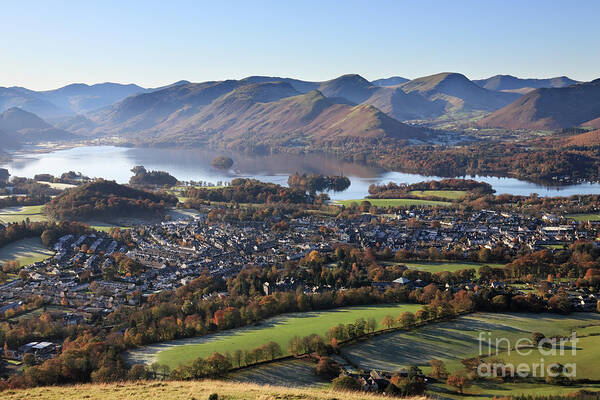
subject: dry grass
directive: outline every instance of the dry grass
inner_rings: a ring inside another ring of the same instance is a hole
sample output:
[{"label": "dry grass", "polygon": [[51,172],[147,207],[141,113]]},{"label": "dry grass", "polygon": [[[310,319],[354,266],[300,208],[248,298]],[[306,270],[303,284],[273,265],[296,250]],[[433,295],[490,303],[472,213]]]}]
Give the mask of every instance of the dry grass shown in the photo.
[{"label": "dry grass", "polygon": [[26,399],[71,400],[87,399],[96,400],[119,399],[155,399],[168,400],[191,399],[202,400],[207,399],[211,393],[217,393],[219,399],[236,400],[262,400],[289,399],[300,400],[304,399],[317,400],[332,400],[336,399],[353,400],[383,400],[384,396],[362,393],[335,392],[328,390],[291,388],[272,386],[260,386],[255,384],[205,380],[203,381],[174,381],[164,382],[158,381],[112,384],[94,384],[54,387],[44,387],[22,390],[11,390],[0,393],[1,398],[7,400]]},{"label": "dry grass", "polygon": [[598,130],[590,131],[585,133],[572,136],[563,140],[564,144],[567,146],[597,146],[600,142],[600,129],[596,129]]}]

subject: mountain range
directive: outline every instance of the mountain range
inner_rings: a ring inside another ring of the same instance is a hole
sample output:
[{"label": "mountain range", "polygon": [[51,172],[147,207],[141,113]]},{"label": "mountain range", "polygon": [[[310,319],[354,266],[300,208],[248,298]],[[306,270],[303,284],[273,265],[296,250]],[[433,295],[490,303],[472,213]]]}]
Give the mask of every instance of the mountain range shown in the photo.
[{"label": "mountain range", "polygon": [[571,79],[565,76],[543,79],[525,79],[519,78],[509,75],[497,75],[486,79],[478,80],[473,80],[474,83],[486,89],[498,91],[513,92],[523,94],[539,88],[558,88],[572,85],[580,82]]},{"label": "mountain range", "polygon": [[576,127],[581,125],[595,127],[600,116],[600,78],[591,82],[576,84],[558,88],[542,88],[532,91],[505,107],[496,111],[479,122],[481,127],[496,127],[508,129],[553,130]]},{"label": "mountain range", "polygon": [[0,114],[0,144],[4,147],[13,147],[25,142],[52,142],[64,140],[75,139],[76,136],[64,130],[54,127],[36,115],[16,107],[13,107]]},{"label": "mountain range", "polygon": [[566,77],[543,79],[522,79],[502,74],[483,80],[472,81],[461,74],[447,72],[410,80],[396,76],[370,82],[355,73],[320,82],[268,76],[251,76],[244,79],[195,83],[180,81],[163,87],[150,89],[131,84],[127,85],[108,83],[93,85],[75,84],[54,90],[37,92],[18,87],[0,88],[1,143],[8,145],[25,141],[66,140],[76,137],[123,137],[130,142],[164,144],[191,143],[210,143],[237,147],[244,143],[293,145],[312,144],[329,141],[367,139],[426,140],[432,138],[431,131],[409,125],[406,121],[428,122],[444,116],[474,111],[486,116],[477,125],[513,129],[555,129],[587,123],[596,126],[598,99],[594,97],[596,82],[580,84]]},{"label": "mountain range", "polygon": [[40,117],[52,119],[58,117],[86,113],[115,103],[129,96],[146,92],[152,89],[145,89],[133,84],[125,85],[113,83],[103,83],[94,85],[78,84],[72,84],[58,89],[45,91],[34,91],[20,87],[0,87],[0,112],[15,107],[34,113]]},{"label": "mountain range", "polygon": [[281,81],[254,83],[247,81],[222,81],[178,86],[155,92],[129,98],[110,108],[91,115],[90,119],[98,126],[94,133],[103,135],[132,134],[143,141],[157,143],[218,143],[222,145],[236,146],[244,143],[293,145],[348,138],[382,138],[388,136],[395,139],[417,139],[425,136],[421,129],[412,127],[388,116],[376,108],[366,104],[355,105],[349,100],[338,97],[338,90],[350,90],[346,95],[358,95],[351,86],[340,89],[335,83],[321,86],[333,97],[327,97],[317,89],[304,93],[295,89],[290,82]]},{"label": "mountain range", "polygon": [[[309,137],[316,141],[326,138],[359,137],[384,137],[409,139],[426,138],[426,133],[416,134],[417,128],[409,129],[402,121],[418,119],[432,119],[449,112],[468,110],[492,111],[508,104],[520,95],[487,90],[476,85],[463,75],[455,73],[443,73],[410,81],[394,86],[377,86],[357,74],[344,75],[328,81],[314,82],[286,78],[253,76],[245,79],[183,84],[129,97],[111,106],[87,115],[94,127],[92,133],[96,135],[136,135],[138,139],[155,141],[167,138],[171,141],[175,138],[198,141],[231,140],[254,139],[302,143]],[[62,124],[65,129],[80,133],[89,128],[79,120],[77,124],[84,127],[82,131]]]}]

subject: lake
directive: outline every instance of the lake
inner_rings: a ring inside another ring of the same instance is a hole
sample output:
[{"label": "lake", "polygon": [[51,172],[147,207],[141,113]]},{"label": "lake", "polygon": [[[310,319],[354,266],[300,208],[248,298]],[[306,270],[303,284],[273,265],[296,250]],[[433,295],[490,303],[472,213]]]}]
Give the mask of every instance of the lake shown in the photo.
[{"label": "lake", "polygon": [[[388,171],[355,163],[343,162],[331,156],[278,154],[262,156],[235,153],[203,148],[184,149],[146,148],[132,148],[109,146],[88,146],[48,152],[22,151],[13,154],[13,159],[3,165],[13,176],[32,177],[36,174],[47,173],[57,176],[68,171],[75,171],[91,177],[101,177],[123,183],[128,182],[132,174],[129,170],[136,165],[143,165],[149,170],[162,170],[167,171],[180,180],[206,181],[215,183],[219,181],[229,181],[237,177],[248,177],[270,182],[286,185],[288,176],[296,172],[332,175],[345,175],[351,179],[351,185],[346,191],[338,193],[330,193],[330,197],[335,200],[354,199],[362,198],[368,195],[368,185],[375,183],[414,183],[426,180],[443,179],[439,177]],[[569,196],[575,194],[600,194],[600,183],[583,183],[575,185],[556,187],[548,187],[512,178],[474,176],[469,178],[486,182],[492,185],[497,194],[507,193],[517,195],[527,195],[534,193],[544,196]],[[233,167],[225,172],[211,166],[212,159],[220,155],[231,157],[234,161]]]}]

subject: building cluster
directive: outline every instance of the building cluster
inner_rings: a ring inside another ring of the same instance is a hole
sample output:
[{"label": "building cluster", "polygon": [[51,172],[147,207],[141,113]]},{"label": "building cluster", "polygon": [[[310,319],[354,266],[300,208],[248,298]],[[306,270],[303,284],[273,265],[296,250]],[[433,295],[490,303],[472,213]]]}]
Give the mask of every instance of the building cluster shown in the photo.
[{"label": "building cluster", "polygon": [[478,247],[492,249],[500,245],[515,251],[522,247],[532,250],[538,250],[544,247],[588,238],[590,233],[586,230],[578,229],[576,223],[543,219],[519,214],[484,210],[459,214],[455,210],[435,209],[417,209],[415,210],[400,210],[392,217],[390,223],[373,226],[371,216],[364,214],[362,223],[354,224],[346,232],[350,241],[354,241],[362,247],[386,247],[416,251],[436,248],[441,251],[445,250],[460,249],[466,252]]},{"label": "building cluster", "polygon": [[[127,248],[104,233],[94,233],[80,236],[66,235],[60,238],[54,245],[55,255],[48,259],[24,267],[17,278],[0,285],[0,310],[6,311],[11,310],[16,311],[25,302],[33,298],[41,298],[46,305],[65,306],[73,307],[79,310],[79,316],[92,314],[107,313],[119,305],[128,303],[127,295],[136,290],[136,285],[126,282],[127,278],[123,276],[124,282],[106,282],[101,279],[103,271],[114,263],[112,256],[115,252],[126,252]],[[91,290],[91,278],[94,276],[100,277],[93,284],[100,288],[106,285],[108,290]],[[69,312],[64,312],[68,322],[79,319],[78,317],[68,318]]]},{"label": "building cluster", "polygon": [[[593,225],[582,226],[553,216],[538,218],[517,214],[489,211],[459,212],[441,209],[405,209],[386,216],[365,214],[347,218],[332,218],[321,216],[302,217],[288,220],[285,229],[272,229],[269,223],[254,221],[207,223],[205,215],[199,214],[189,219],[139,226],[130,231],[131,242],[126,245],[103,233],[61,237],[54,246],[55,257],[25,267],[19,277],[0,285],[0,311],[16,313],[33,296],[43,299],[43,304],[65,307],[66,323],[72,323],[82,316],[105,315],[121,305],[138,305],[142,297],[182,286],[204,273],[225,277],[232,276],[248,265],[263,267],[280,266],[288,261],[301,259],[312,251],[327,252],[337,243],[366,248],[373,247],[415,251],[436,249],[468,252],[475,248],[494,248],[501,246],[506,251],[516,252],[523,247],[534,250],[597,235]],[[112,275],[106,272],[116,268],[114,256],[121,252],[144,266],[140,274],[130,275],[119,271]],[[263,292],[294,290],[303,283],[288,280],[265,286]],[[579,293],[583,297],[572,299],[576,309],[588,310],[594,302],[586,293]],[[425,284],[421,282],[409,282],[413,285]],[[408,284],[407,280],[393,284]]]},{"label": "building cluster", "polygon": [[8,359],[17,360],[23,360],[26,354],[30,354],[39,360],[45,360],[53,357],[61,352],[62,346],[59,344],[51,342],[30,342],[14,350],[7,348],[3,350],[3,356]]}]

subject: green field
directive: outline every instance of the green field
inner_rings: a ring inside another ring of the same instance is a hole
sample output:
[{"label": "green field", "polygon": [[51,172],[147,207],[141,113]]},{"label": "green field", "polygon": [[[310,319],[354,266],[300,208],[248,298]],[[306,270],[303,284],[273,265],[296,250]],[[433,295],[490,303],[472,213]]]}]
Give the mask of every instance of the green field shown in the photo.
[{"label": "green field", "polygon": [[[356,364],[365,369],[378,369],[393,371],[412,365],[419,365],[427,372],[428,361],[435,358],[443,360],[450,371],[462,369],[461,360],[479,355],[479,334],[485,332],[484,338],[488,338],[487,332],[491,332],[491,338],[508,338],[512,346],[520,338],[531,338],[531,331],[539,331],[547,336],[558,335],[570,335],[572,330],[590,330],[592,326],[600,326],[600,314],[588,313],[579,313],[563,316],[554,314],[508,313],[499,314],[485,313],[478,313],[460,317],[453,321],[432,324],[410,332],[396,332],[376,337],[368,341],[344,348],[343,353]],[[582,354],[581,363],[587,363],[592,360]],[[500,342],[499,351],[507,350],[505,344]]]},{"label": "green field", "polygon": [[201,214],[196,210],[194,209],[175,208],[171,208],[173,209],[169,209],[167,215],[169,215],[171,219],[171,220],[175,220],[188,219]]},{"label": "green field", "polygon": [[131,225],[112,224],[110,223],[105,222],[96,220],[89,220],[83,222],[91,227],[90,228],[94,229],[98,231],[108,232],[109,231],[113,228],[120,228],[121,230],[130,229],[131,229]]},{"label": "green field", "polygon": [[45,312],[47,311],[52,313],[55,312],[73,312],[73,310],[65,307],[48,305],[49,306],[42,307],[28,311],[24,313],[9,319],[12,322],[16,322],[22,320],[29,320],[27,319],[37,318]]},{"label": "green field", "polygon": [[303,337],[315,333],[323,335],[332,327],[341,323],[350,323],[359,318],[375,318],[379,323],[384,316],[389,314],[395,317],[405,311],[415,312],[422,306],[413,304],[403,304],[399,305],[385,305],[343,308],[332,310],[289,314],[272,318],[262,322],[257,326],[241,328],[195,338],[179,340],[147,346],[133,351],[129,354],[130,363],[137,363],[142,362],[151,363],[155,361],[175,367],[181,364],[186,364],[199,357],[205,357],[215,352],[232,352],[238,349],[252,349],[271,341],[278,342],[286,353],[290,338],[297,336]]},{"label": "green field", "polygon": [[35,206],[11,207],[0,210],[0,222],[5,224],[24,221],[28,218],[31,222],[47,221],[48,217],[42,213],[43,205],[39,205]]},{"label": "green field", "polygon": [[554,354],[543,354],[537,349],[522,349],[518,352],[514,350],[504,352],[499,354],[496,358],[501,358],[504,362],[516,365],[523,363],[530,365],[534,363],[540,363],[541,359],[548,365],[554,363],[569,364],[576,364],[576,375],[578,379],[583,379],[600,380],[600,370],[597,365],[598,355],[597,351],[600,347],[600,336],[593,335],[589,336],[579,337],[573,354],[571,341],[565,344],[565,350],[561,356],[559,349]]},{"label": "green field", "polygon": [[417,197],[437,197],[450,200],[455,200],[462,199],[468,193],[462,190],[415,190],[408,193],[411,195]]},{"label": "green field", "polygon": [[167,188],[167,193],[171,194],[177,197],[178,201],[181,203],[185,203],[188,199],[187,197],[183,196],[183,193],[187,190],[191,188],[214,189],[218,189],[226,187],[222,185],[220,186],[175,186],[168,189]]},{"label": "green field", "polygon": [[279,385],[291,387],[304,387],[327,386],[329,382],[321,379],[315,373],[315,364],[305,361],[293,359],[258,366],[241,370],[230,374],[229,378],[233,381],[255,383],[263,385]]},{"label": "green field", "polygon": [[359,206],[361,202],[366,201],[370,202],[372,206],[373,205],[379,207],[398,207],[421,206],[437,206],[446,207],[451,205],[453,203],[442,201],[427,200],[415,199],[355,199],[353,200],[339,200],[335,202],[335,204],[349,206],[353,204]]},{"label": "green field", "polygon": [[561,249],[566,248],[564,247],[569,245],[565,243],[562,244],[558,244],[542,245],[542,247],[550,249]]},{"label": "green field", "polygon": [[600,214],[570,214],[565,217],[570,218],[576,221],[600,221]]},{"label": "green field", "polygon": [[64,183],[49,182],[43,181],[37,181],[38,183],[50,186],[52,188],[60,190],[64,190],[73,188],[77,186],[77,185],[70,184]]},{"label": "green field", "polygon": [[27,238],[16,241],[0,248],[0,265],[12,260],[17,260],[21,266],[27,265],[44,260],[53,256],[54,252],[43,246],[40,238]]},{"label": "green field", "polygon": [[[531,331],[539,331],[549,336],[555,334],[568,335],[574,329],[580,336],[600,334],[600,315],[591,313],[562,316],[551,314],[508,314],[476,313],[451,321],[429,325],[410,332],[400,331],[375,337],[367,341],[342,348],[342,353],[363,370],[378,369],[392,371],[411,365],[420,365],[424,372],[429,373],[428,362],[432,358],[442,359],[451,371],[464,368],[459,360],[479,355],[478,337],[480,332],[492,332],[492,338],[508,338],[513,345],[518,338],[531,338]],[[299,360],[288,360],[242,370],[230,375],[232,380],[270,385],[279,384],[294,386],[318,386],[324,384],[314,373],[314,367]],[[467,397],[475,399],[488,399],[493,396],[524,395],[542,396],[547,395],[566,395],[582,389],[600,391],[600,384],[564,386],[554,386],[541,383],[501,383],[489,381],[478,381],[465,390]],[[600,343],[600,336],[587,336],[578,343],[579,352],[576,357],[578,377],[597,379],[600,372],[596,367],[597,348]],[[454,399],[466,398],[455,393],[455,389],[442,383],[434,383],[428,387],[428,395]],[[505,348],[499,345],[499,357],[506,362],[513,361],[503,356]],[[540,361],[537,354],[525,362]],[[571,358],[563,358],[560,362],[572,362]]]},{"label": "green field", "polygon": [[487,265],[491,267],[502,267],[504,264],[484,264],[480,263],[458,262],[405,262],[407,263],[400,262],[400,264],[406,265],[410,269],[414,269],[423,271],[427,271],[433,273],[445,271],[453,272],[464,269],[472,269],[479,270],[480,266]]}]

